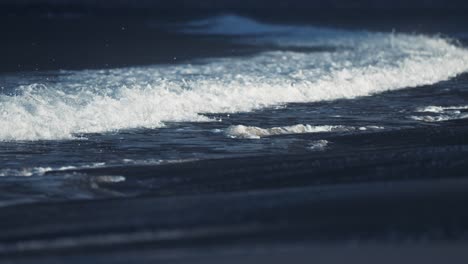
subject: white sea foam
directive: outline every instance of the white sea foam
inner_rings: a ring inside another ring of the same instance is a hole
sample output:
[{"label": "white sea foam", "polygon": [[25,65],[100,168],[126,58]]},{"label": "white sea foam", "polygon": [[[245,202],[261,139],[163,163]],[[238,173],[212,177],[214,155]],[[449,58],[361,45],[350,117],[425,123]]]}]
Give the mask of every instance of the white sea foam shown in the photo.
[{"label": "white sea foam", "polygon": [[[364,96],[385,91],[431,84],[448,79],[468,70],[468,51],[438,37],[345,31],[322,28],[268,25],[237,17],[222,17],[198,26],[198,33],[229,32],[240,34],[256,33],[245,38],[241,36],[236,39],[257,44],[270,43],[278,45],[307,47],[324,46],[339,47],[336,51],[309,52],[283,51],[266,52],[246,58],[226,58],[207,60],[196,64],[166,65],[106,70],[63,72],[52,83],[34,83],[17,87],[15,95],[0,95],[0,141],[54,139],[72,139],[83,133],[105,132],[138,127],[153,128],[163,127],[165,122],[200,122],[213,121],[203,113],[225,113],[242,112],[294,102],[311,102]],[[254,28],[255,32],[243,32],[248,28]],[[268,34],[261,36],[260,31]]]},{"label": "white sea foam", "polygon": [[298,134],[315,133],[338,132],[360,131],[373,130],[381,130],[385,127],[375,126],[355,127],[351,126],[331,125],[321,125],[315,126],[307,124],[297,124],[290,126],[275,127],[269,128],[262,128],[254,126],[235,125],[228,127],[225,131],[226,136],[232,138],[255,139],[259,139],[263,137],[274,136],[279,135]]},{"label": "white sea foam", "polygon": [[329,141],[325,140],[318,140],[310,143],[308,149],[314,151],[321,151],[327,148],[329,143]]},{"label": "white sea foam", "polygon": [[36,168],[32,168],[12,169],[1,169],[0,172],[0,177],[13,176],[25,176],[27,177],[35,175],[42,175],[49,171],[54,170],[50,167],[34,167]]},{"label": "white sea foam", "polygon": [[102,175],[94,177],[94,181],[100,183],[115,183],[122,182],[126,181],[126,178],[124,176],[106,175]]},{"label": "white sea foam", "polygon": [[428,116],[430,115],[424,116],[410,116],[411,119],[419,121],[428,122],[439,122],[452,120],[467,119],[468,117],[468,113],[464,113],[466,114],[446,114],[434,116]]},{"label": "white sea foam", "polygon": [[49,172],[54,171],[63,171],[81,169],[94,168],[98,168],[103,167],[107,164],[100,162],[98,163],[93,163],[84,165],[74,166],[51,167],[35,167],[16,169],[11,168],[7,169],[0,169],[0,177],[15,176],[23,176],[27,177],[32,176],[40,176],[44,175]]},{"label": "white sea foam", "polygon": [[453,111],[468,110],[468,106],[426,106],[428,107],[424,107],[416,109],[416,112],[422,112],[439,113],[443,113],[449,111]]},{"label": "white sea foam", "polygon": [[416,109],[416,112],[425,113],[429,113],[432,115],[426,115],[410,116],[411,119],[419,121],[428,122],[439,122],[452,120],[463,119],[468,119],[468,106],[464,105],[462,106],[429,106]]},{"label": "white sea foam", "polygon": [[[126,165],[146,165],[144,166],[151,165],[162,165],[166,164],[183,163],[198,161],[198,159],[174,159],[170,160],[152,159],[137,160],[129,159],[123,159],[122,162],[116,161],[118,162],[113,162],[119,165],[122,163]],[[108,165],[112,166],[112,163]]]},{"label": "white sea foam", "polygon": [[331,126],[327,125],[319,126],[314,126],[308,125],[298,124],[291,126],[276,127],[270,128],[263,128],[252,126],[237,125],[228,127],[225,132],[228,137],[235,138],[258,139],[264,137],[277,135],[296,134],[311,133],[315,133],[337,131],[344,131],[348,128],[341,126]]}]

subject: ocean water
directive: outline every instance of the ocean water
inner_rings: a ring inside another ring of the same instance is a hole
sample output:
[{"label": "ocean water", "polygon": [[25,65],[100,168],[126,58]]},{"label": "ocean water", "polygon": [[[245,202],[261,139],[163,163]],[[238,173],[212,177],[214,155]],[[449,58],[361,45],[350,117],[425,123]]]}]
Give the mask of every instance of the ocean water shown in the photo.
[{"label": "ocean water", "polygon": [[51,171],[65,171],[71,169],[160,164],[232,157],[324,151],[335,146],[327,139],[334,135],[380,133],[384,131],[443,125],[443,121],[468,118],[468,76],[468,50],[463,44],[463,31],[453,36],[343,29],[305,25],[273,24],[235,15],[221,15],[182,23],[166,25],[167,30],[198,37],[226,38],[233,42],[256,47],[261,51],[251,55],[196,59],[183,63],[96,70],[63,70],[22,73],[5,73],[0,76],[0,182],[24,181],[23,176],[32,176],[26,181],[33,181]]},{"label": "ocean water", "polygon": [[[378,30],[371,24],[348,27],[270,22],[237,15],[217,15],[181,22],[147,23],[147,27],[185,36],[195,42],[199,39],[220,40],[229,44],[221,55],[200,57],[148,65],[114,68],[0,73],[0,208],[3,214],[0,238],[0,260],[39,254],[45,263],[79,253],[79,259],[109,261],[107,252],[120,261],[166,259],[176,256],[193,256],[214,261],[227,255],[245,256],[246,251],[256,256],[277,250],[307,256],[310,241],[322,253],[324,240],[330,248],[360,244],[366,249],[378,242],[416,247],[412,254],[428,246],[450,250],[464,247],[468,232],[466,207],[468,151],[468,30],[461,25],[438,26],[436,31],[416,31]],[[132,253],[135,245],[144,245],[139,253]],[[95,256],[81,250],[95,248]],[[244,47],[249,52],[240,52],[232,47]],[[116,252],[115,245],[125,250]]]}]

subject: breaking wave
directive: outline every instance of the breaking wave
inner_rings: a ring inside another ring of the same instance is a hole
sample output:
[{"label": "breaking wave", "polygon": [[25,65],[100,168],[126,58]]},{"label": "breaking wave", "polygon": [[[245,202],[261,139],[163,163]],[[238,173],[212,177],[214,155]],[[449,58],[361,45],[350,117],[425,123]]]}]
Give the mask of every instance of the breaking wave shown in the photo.
[{"label": "breaking wave", "polygon": [[34,82],[16,87],[12,94],[0,94],[0,137],[1,141],[72,139],[87,133],[97,133],[142,127],[155,128],[164,126],[165,122],[202,122],[213,121],[203,114],[243,112],[294,102],[311,102],[371,95],[379,92],[431,84],[451,78],[468,70],[468,51],[455,45],[443,38],[414,35],[349,31],[313,27],[273,25],[257,22],[246,18],[227,16],[186,24],[185,29],[195,34],[227,34],[236,35],[236,41],[243,41],[258,45],[270,44],[287,47],[310,47],[323,46],[335,48],[315,51],[304,51],[281,49],[261,53],[254,56],[239,58],[206,59],[195,64],[164,65],[104,70],[92,70],[61,72],[55,80],[41,83]]}]

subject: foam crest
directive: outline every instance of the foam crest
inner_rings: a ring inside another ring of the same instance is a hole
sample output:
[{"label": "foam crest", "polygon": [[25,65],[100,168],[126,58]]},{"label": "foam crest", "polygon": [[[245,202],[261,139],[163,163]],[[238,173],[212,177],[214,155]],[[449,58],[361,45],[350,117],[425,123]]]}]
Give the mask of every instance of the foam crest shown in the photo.
[{"label": "foam crest", "polygon": [[[381,130],[385,127],[377,126],[371,126],[355,127],[351,126],[331,125],[321,125],[315,126],[307,124],[295,124],[297,125],[266,128],[262,128],[254,126],[234,125],[229,127],[224,131],[226,135],[231,138],[255,139],[259,139],[263,137],[274,136],[279,135],[298,134],[315,133],[338,132],[363,131],[372,130],[370,131]],[[321,144],[324,142],[317,142]]]},{"label": "foam crest", "polygon": [[416,112],[423,113],[430,113],[430,115],[426,115],[410,116],[411,119],[419,121],[428,122],[439,122],[453,120],[464,119],[468,119],[468,106],[429,106],[416,109]]},{"label": "foam crest", "polygon": [[298,124],[291,126],[276,127],[270,128],[263,128],[252,126],[237,125],[228,127],[224,133],[229,137],[234,138],[255,139],[259,139],[263,137],[273,136],[278,135],[297,134],[312,133],[319,133],[337,131],[345,131],[347,127],[339,126],[328,126],[330,125],[317,126]]},{"label": "foam crest", "polygon": [[[37,79],[28,85],[16,87],[14,95],[0,95],[0,141],[72,139],[88,134],[135,128],[160,128],[167,122],[213,122],[204,113],[224,113],[245,112],[293,102],[312,102],[364,96],[386,91],[431,84],[451,78],[468,70],[468,51],[438,37],[414,36],[409,35],[343,31],[321,28],[287,26],[287,33],[282,32],[282,26],[263,24],[248,20],[272,34],[265,37],[246,36],[245,40],[259,46],[266,42],[288,46],[292,45],[310,47],[323,45],[348,48],[320,52],[274,51],[243,58],[225,58],[206,60],[196,64],[164,65],[122,69],[63,72],[52,82],[37,83]],[[230,24],[227,18],[220,27],[224,28]],[[216,20],[206,23],[216,28]]]},{"label": "foam crest", "polygon": [[468,118],[468,113],[464,113],[466,114],[445,114],[434,116],[428,116],[430,115],[424,116],[411,116],[410,118],[414,120],[426,122],[440,122],[453,120],[466,119]]},{"label": "foam crest", "polygon": [[450,111],[457,111],[464,110],[468,110],[468,106],[426,106],[428,107],[424,107],[416,109],[417,112],[423,112],[438,113],[442,113]]}]

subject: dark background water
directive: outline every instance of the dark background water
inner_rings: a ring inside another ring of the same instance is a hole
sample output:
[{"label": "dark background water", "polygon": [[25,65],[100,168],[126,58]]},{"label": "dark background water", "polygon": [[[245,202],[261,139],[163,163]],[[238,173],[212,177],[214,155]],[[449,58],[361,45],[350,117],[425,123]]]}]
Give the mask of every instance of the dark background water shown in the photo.
[{"label": "dark background water", "polygon": [[189,1],[185,0],[169,1],[58,1],[23,0],[21,1],[1,1],[0,6],[0,30],[3,40],[0,44],[0,55],[2,59],[0,66],[0,72],[18,72],[61,69],[110,68],[173,62],[175,56],[180,62],[195,57],[224,56],[226,50],[233,50],[232,55],[242,55],[257,51],[241,45],[233,45],[226,42],[200,38],[196,40],[149,26],[187,21],[191,19],[229,13],[247,16],[266,21],[280,23],[300,23],[382,31],[440,33],[445,34],[460,33],[467,20],[468,4],[464,1],[380,1],[375,0],[357,1],[229,1]]}]

